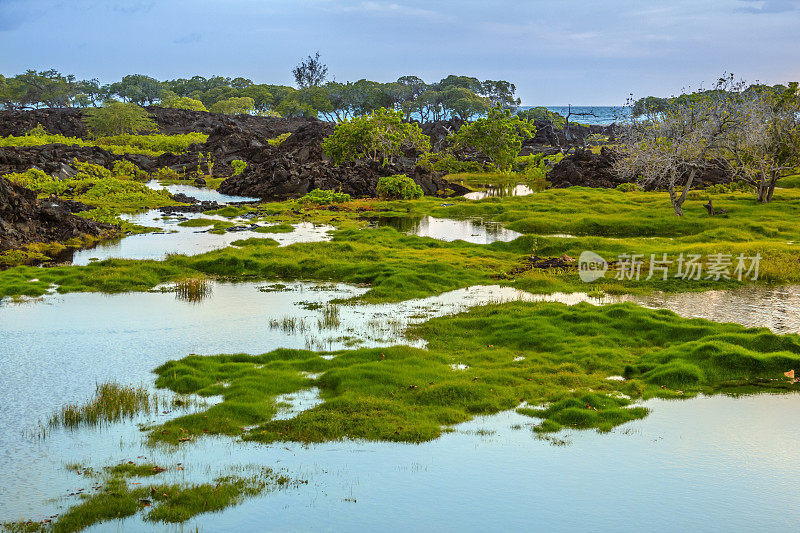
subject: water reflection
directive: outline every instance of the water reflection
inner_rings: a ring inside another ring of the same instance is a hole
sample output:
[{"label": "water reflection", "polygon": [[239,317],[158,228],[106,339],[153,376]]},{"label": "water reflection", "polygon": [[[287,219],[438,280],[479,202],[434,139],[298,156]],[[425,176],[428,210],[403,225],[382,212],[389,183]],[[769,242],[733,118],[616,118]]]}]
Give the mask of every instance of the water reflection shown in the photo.
[{"label": "water reflection", "polygon": [[514,186],[497,186],[487,185],[485,190],[471,192],[463,195],[464,198],[471,200],[480,200],[492,197],[526,196],[532,194],[537,191],[526,185],[522,184],[518,184]]},{"label": "water reflection", "polygon": [[178,225],[182,220],[201,218],[230,221],[236,224],[250,226],[253,221],[242,219],[230,219],[220,216],[205,215],[201,213],[186,213],[179,217],[165,217],[158,209],[132,215],[122,215],[123,218],[134,224],[157,228],[158,232],[132,235],[113,242],[104,242],[94,247],[75,251],[72,256],[72,263],[76,265],[85,265],[94,260],[102,260],[111,258],[163,260],[171,254],[197,255],[229,246],[233,241],[255,237],[275,239],[282,246],[300,242],[317,242],[329,239],[328,232],[336,228],[326,225],[316,225],[308,222],[294,223],[295,231],[288,233],[260,233],[250,230],[216,234],[207,232],[209,228],[187,227]]},{"label": "water reflection", "polygon": [[519,237],[523,234],[505,228],[497,222],[476,218],[460,220],[431,217],[426,215],[422,217],[388,217],[375,220],[378,226],[390,226],[401,232],[446,241],[462,240],[468,242],[479,244],[487,244],[498,241],[509,242]]},{"label": "water reflection", "polygon": [[[406,325],[486,303],[519,300],[603,304],[626,301],[671,309],[680,314],[768,327],[778,332],[800,332],[800,285],[776,288],[753,286],[737,290],[641,297],[576,294],[534,295],[505,286],[472,287],[429,298],[393,304],[339,305],[336,321],[325,321],[325,303],[364,294],[366,287],[296,283],[279,285],[214,283],[208,298],[195,304],[177,300],[174,293],[86,294],[52,295],[34,303],[0,303],[0,509],[0,521],[51,515],[77,500],[62,496],[92,482],[63,470],[64,463],[76,462],[97,467],[143,456],[165,466],[183,463],[184,470],[165,473],[165,482],[205,481],[238,465],[256,464],[286,468],[291,475],[310,479],[308,487],[268,495],[220,513],[201,517],[186,527],[210,530],[257,529],[262,516],[270,516],[272,530],[324,529],[353,530],[391,520],[394,529],[414,529],[420,521],[439,530],[491,527],[525,529],[533,521],[547,529],[588,529],[602,520],[604,527],[625,530],[651,519],[655,530],[695,529],[711,516],[715,528],[742,529],[767,512],[772,517],[767,528],[783,529],[800,518],[800,428],[790,422],[800,406],[800,396],[713,397],[681,402],[651,401],[651,416],[623,426],[606,436],[591,432],[565,432],[557,436],[571,444],[566,449],[538,439],[529,429],[533,420],[511,412],[475,420],[431,443],[411,445],[346,441],[321,445],[278,444],[270,447],[213,437],[184,445],[177,452],[144,447],[137,421],[75,431],[56,430],[41,442],[23,434],[65,403],[90,398],[97,383],[110,380],[152,386],[152,369],[167,360],[193,353],[262,353],[278,347],[332,349],[403,342],[420,346],[421,341],[401,337]],[[320,401],[310,374],[308,390],[284,399],[289,406],[281,416],[289,416]],[[170,530],[132,517],[118,525],[127,531]],[[269,325],[286,318],[306,325],[289,330]],[[619,512],[619,501],[627,501],[625,514]],[[490,486],[504,486],[504,491],[486,491]]]},{"label": "water reflection", "polygon": [[171,194],[183,194],[195,198],[200,201],[209,201],[221,203],[248,202],[259,201],[259,198],[236,196],[223,194],[213,189],[181,184],[175,184],[163,185],[157,180],[150,180],[145,184],[150,188],[156,190],[166,189]]}]

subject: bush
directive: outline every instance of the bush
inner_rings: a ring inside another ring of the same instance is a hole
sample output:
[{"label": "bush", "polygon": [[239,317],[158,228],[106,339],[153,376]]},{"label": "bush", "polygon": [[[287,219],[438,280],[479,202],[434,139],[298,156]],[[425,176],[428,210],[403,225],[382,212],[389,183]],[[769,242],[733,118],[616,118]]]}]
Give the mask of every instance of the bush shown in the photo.
[{"label": "bush", "polygon": [[460,161],[452,154],[448,152],[437,152],[433,153],[429,152],[421,155],[418,165],[433,170],[449,174],[468,173],[478,173],[488,171],[482,163],[475,161]]},{"label": "bush", "polygon": [[128,134],[153,133],[159,130],[144,108],[132,103],[114,102],[108,102],[103,107],[85,110],[83,119],[92,135],[97,136],[106,136]]},{"label": "bush", "polygon": [[203,103],[199,100],[193,99],[189,97],[183,97],[171,96],[161,103],[161,107],[195,111],[207,111],[207,110]]},{"label": "bush", "polygon": [[620,183],[616,188],[616,190],[624,192],[633,192],[640,191],[643,189],[635,183]]},{"label": "bush", "polygon": [[255,104],[253,98],[247,97],[234,97],[219,101],[212,105],[210,109],[211,112],[231,115],[248,114],[254,110]]},{"label": "bush", "polygon": [[135,163],[125,160],[119,160],[114,163],[112,170],[113,174],[118,177],[125,177],[133,179],[148,179],[148,174],[137,166]]},{"label": "bush", "polygon": [[158,169],[150,175],[154,179],[161,181],[177,181],[181,179],[181,177],[177,170],[167,167]]},{"label": "bush", "polygon": [[292,134],[288,132],[286,133],[280,134],[280,135],[274,138],[268,139],[265,141],[271,146],[279,146]]},{"label": "bush", "polygon": [[324,139],[322,146],[325,153],[336,165],[359,159],[370,159],[385,165],[391,163],[395,157],[403,155],[403,150],[413,150],[424,153],[431,150],[430,138],[424,134],[417,123],[403,123],[403,112],[380,108],[372,113],[343,122],[337,125],[332,135]]},{"label": "bush", "polygon": [[346,202],[351,200],[351,196],[348,194],[339,192],[332,190],[314,189],[299,199],[301,203],[306,204],[329,205],[329,204]]},{"label": "bush", "polygon": [[234,176],[242,174],[247,167],[247,163],[245,161],[236,159],[231,162],[231,166],[233,169],[233,174]]},{"label": "bush", "polygon": [[502,109],[499,105],[489,109],[488,115],[473,122],[463,124],[456,133],[451,134],[448,138],[454,148],[462,148],[469,147],[479,151],[489,158],[499,171],[509,171],[521,149],[523,139],[535,136],[536,129],[532,123],[511,114],[510,110]]},{"label": "bush", "polygon": [[404,199],[413,199],[422,197],[424,193],[421,187],[411,178],[404,174],[385,177],[381,177],[376,188],[376,192],[380,198],[389,200]]}]

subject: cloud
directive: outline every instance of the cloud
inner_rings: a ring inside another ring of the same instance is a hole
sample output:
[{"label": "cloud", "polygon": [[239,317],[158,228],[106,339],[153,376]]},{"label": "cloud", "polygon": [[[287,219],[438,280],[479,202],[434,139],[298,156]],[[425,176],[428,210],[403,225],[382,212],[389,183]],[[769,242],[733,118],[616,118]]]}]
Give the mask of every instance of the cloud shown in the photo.
[{"label": "cloud", "polygon": [[186,35],[181,36],[173,40],[173,44],[191,44],[200,42],[202,39],[202,35],[199,33],[191,33]]},{"label": "cloud", "polygon": [[750,13],[756,13],[760,14],[767,13],[783,13],[798,10],[800,10],[800,1],[796,0],[740,0],[748,5],[739,8],[738,11]]}]

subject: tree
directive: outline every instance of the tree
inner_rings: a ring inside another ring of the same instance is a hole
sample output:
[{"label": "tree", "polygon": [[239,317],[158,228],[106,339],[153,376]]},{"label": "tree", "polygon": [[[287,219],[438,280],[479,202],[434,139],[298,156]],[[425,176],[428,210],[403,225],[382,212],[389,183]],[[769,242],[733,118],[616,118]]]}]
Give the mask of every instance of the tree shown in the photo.
[{"label": "tree", "polygon": [[193,99],[189,97],[179,97],[173,93],[171,93],[162,100],[161,107],[195,111],[208,111],[200,100]]},{"label": "tree", "polygon": [[759,202],[766,203],[771,201],[777,181],[785,174],[800,165],[800,96],[797,82],[792,82],[781,94],[767,90],[753,90],[753,85],[742,93],[728,98],[730,105],[729,113],[736,117],[736,127],[728,136],[726,152],[738,178],[754,188]]},{"label": "tree", "polygon": [[544,107],[534,107],[529,109],[519,111],[515,114],[526,120],[545,122],[554,127],[559,128],[563,128],[566,122],[565,117],[558,113],[551,111]]},{"label": "tree", "polygon": [[441,107],[448,115],[466,121],[477,115],[480,115],[486,112],[488,105],[487,99],[481,97],[468,89],[461,87],[451,87],[441,92]]},{"label": "tree", "polygon": [[470,147],[479,151],[488,157],[498,170],[507,171],[512,167],[515,157],[520,153],[523,139],[535,136],[535,126],[528,121],[523,119],[498,105],[489,109],[487,116],[461,126],[459,130],[448,137],[454,148]]},{"label": "tree", "polygon": [[302,89],[313,86],[319,86],[324,82],[328,70],[327,66],[320,61],[320,54],[318,50],[314,56],[309,55],[306,60],[302,61],[292,69],[292,72],[298,87]]},{"label": "tree", "polygon": [[[616,171],[624,177],[637,179],[645,188],[667,187],[675,215],[683,216],[682,207],[698,175],[722,156],[728,137],[738,126],[739,117],[732,110],[731,94],[740,91],[741,86],[733,81],[732,76],[718,80],[714,91],[696,92],[686,98],[671,99],[663,110],[644,119],[631,120],[624,128],[620,136],[619,156],[615,161]],[[677,191],[679,185],[684,186],[679,196]]]},{"label": "tree", "polygon": [[233,115],[242,114],[250,114],[254,109],[254,100],[249,97],[232,97],[217,102],[211,106],[210,111],[213,113],[217,113]]},{"label": "tree", "polygon": [[95,136],[106,136],[128,134],[152,133],[157,132],[157,127],[148,114],[146,110],[135,104],[112,101],[99,108],[88,109],[84,113],[84,120],[90,132]]},{"label": "tree", "polygon": [[487,80],[481,83],[480,94],[485,97],[488,98],[492,107],[499,105],[503,108],[515,110],[521,104],[521,100],[515,97],[516,88],[515,84],[502,80],[495,81]]},{"label": "tree", "polygon": [[347,120],[337,125],[332,134],[323,140],[322,146],[325,153],[337,165],[358,159],[369,159],[386,165],[392,163],[395,157],[401,156],[406,151],[426,152],[431,149],[430,138],[423,134],[418,124],[403,122],[403,112],[381,108],[372,113]]},{"label": "tree", "polygon": [[125,75],[120,82],[115,83],[110,86],[111,93],[117,95],[126,101],[135,103],[141,105],[152,105],[160,100],[167,93],[167,87],[159,81],[151,77],[141,74]]}]

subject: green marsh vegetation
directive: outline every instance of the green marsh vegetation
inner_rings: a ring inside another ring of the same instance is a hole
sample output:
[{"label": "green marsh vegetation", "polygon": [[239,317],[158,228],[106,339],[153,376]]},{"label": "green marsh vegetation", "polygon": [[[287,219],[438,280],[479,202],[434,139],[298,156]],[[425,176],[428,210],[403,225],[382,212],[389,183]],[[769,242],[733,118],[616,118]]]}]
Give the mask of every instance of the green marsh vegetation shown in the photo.
[{"label": "green marsh vegetation", "polygon": [[179,524],[204,513],[216,512],[269,491],[285,489],[303,483],[267,468],[262,468],[254,474],[248,476],[236,475],[221,476],[208,483],[194,484],[181,484],[149,483],[144,485],[128,483],[127,478],[156,477],[166,469],[150,464],[134,465],[125,464],[103,469],[103,474],[89,473],[99,478],[99,483],[92,492],[78,495],[81,501],[53,520],[49,519],[42,522],[17,522],[0,524],[3,529],[10,532],[40,531],[45,532],[63,533],[79,531],[96,524],[138,515],[146,522],[156,523]]},{"label": "green marsh vegetation", "polygon": [[[191,356],[158,367],[156,385],[183,394],[222,395],[223,401],[207,410],[177,418],[155,427],[149,437],[155,442],[177,443],[207,434],[225,434],[263,442],[284,441],[319,442],[347,438],[416,442],[434,439],[451,426],[476,416],[517,408],[520,413],[541,419],[536,431],[547,432],[566,427],[606,431],[648,413],[635,401],[654,397],[687,398],[699,394],[797,391],[797,387],[782,375],[800,364],[800,336],[779,336],[765,330],[679,317],[672,312],[622,304],[598,307],[587,304],[509,303],[480,307],[455,316],[436,318],[410,329],[409,334],[427,340],[427,350],[401,346],[332,352],[333,358],[322,358],[325,353],[282,349],[258,356],[243,355]],[[309,388],[312,384],[302,373],[321,374],[313,382],[325,402],[286,420],[275,420],[275,397]]]},{"label": "green marsh vegetation", "polygon": [[205,143],[208,136],[200,133],[176,134],[171,135],[157,134],[136,135],[132,134],[124,134],[85,139],[74,137],[68,137],[58,134],[51,134],[38,126],[23,136],[14,136],[0,137],[0,147],[19,147],[36,146],[52,144],[61,144],[79,146],[95,146],[100,147],[116,155],[134,154],[156,157],[165,153],[181,154],[187,152],[190,145]]},{"label": "green marsh vegetation", "polygon": [[70,404],[63,407],[60,412],[54,415],[49,422],[51,426],[59,427],[76,428],[84,425],[91,426],[100,425],[123,419],[129,419],[140,413],[158,411],[159,398],[148,391],[144,387],[124,386],[114,382],[97,384],[94,398],[84,405]]}]

